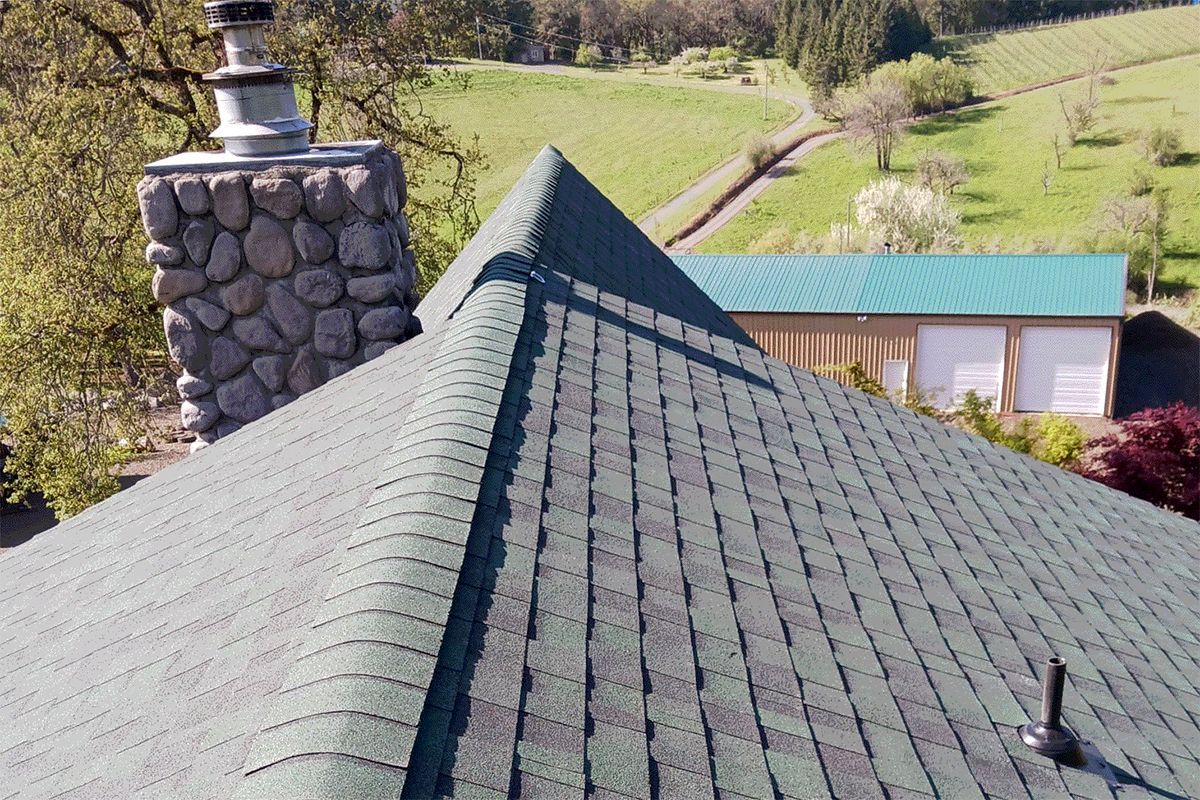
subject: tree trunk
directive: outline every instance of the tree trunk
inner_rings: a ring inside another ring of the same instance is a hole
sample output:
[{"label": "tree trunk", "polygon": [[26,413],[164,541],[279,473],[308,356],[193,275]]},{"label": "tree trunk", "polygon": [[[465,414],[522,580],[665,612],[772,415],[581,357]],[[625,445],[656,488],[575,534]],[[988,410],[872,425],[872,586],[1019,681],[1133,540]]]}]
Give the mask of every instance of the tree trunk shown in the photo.
[{"label": "tree trunk", "polygon": [[314,86],[311,92],[311,119],[312,127],[309,133],[309,139],[310,143],[316,143],[320,126],[320,120],[322,101],[320,89]]},{"label": "tree trunk", "polygon": [[1150,272],[1148,277],[1147,298],[1147,303],[1152,304],[1153,300],[1154,288],[1159,257],[1159,235],[1156,228],[1152,234],[1152,260]]}]

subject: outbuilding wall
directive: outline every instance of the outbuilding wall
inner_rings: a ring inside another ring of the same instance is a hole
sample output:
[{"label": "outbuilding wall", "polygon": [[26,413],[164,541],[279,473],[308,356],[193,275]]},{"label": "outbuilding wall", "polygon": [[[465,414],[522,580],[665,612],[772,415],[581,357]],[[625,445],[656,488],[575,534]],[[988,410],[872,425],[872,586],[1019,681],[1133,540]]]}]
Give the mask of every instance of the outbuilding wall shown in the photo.
[{"label": "outbuilding wall", "polygon": [[908,364],[908,386],[916,388],[916,346],[918,325],[959,325],[1006,326],[1007,336],[1002,390],[999,406],[1000,412],[1013,412],[1015,404],[1017,366],[1021,328],[1025,326],[1108,327],[1112,332],[1104,415],[1111,416],[1122,319],[1106,317],[1049,317],[870,315],[832,314],[730,312],[730,316],[770,355],[802,368],[813,369],[823,366],[860,362],[869,376],[881,381],[884,360],[906,360]]}]

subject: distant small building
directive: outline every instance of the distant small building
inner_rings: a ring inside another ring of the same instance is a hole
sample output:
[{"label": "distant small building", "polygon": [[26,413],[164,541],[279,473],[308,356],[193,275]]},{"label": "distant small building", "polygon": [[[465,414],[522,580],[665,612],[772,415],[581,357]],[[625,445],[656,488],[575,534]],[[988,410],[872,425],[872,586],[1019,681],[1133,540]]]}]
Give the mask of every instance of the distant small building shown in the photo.
[{"label": "distant small building", "polygon": [[998,411],[1058,412],[1075,415],[1111,416],[1117,357],[1125,308],[1126,256],[1118,254],[1080,255],[859,255],[825,256],[697,255],[675,256],[676,264],[771,355],[807,369],[858,362],[890,392],[923,391],[941,408],[957,405],[969,389],[994,400]]},{"label": "distant small building", "polygon": [[549,48],[545,45],[531,42],[525,42],[518,49],[514,57],[515,62],[523,64],[538,64],[545,63],[550,57],[548,53]]}]

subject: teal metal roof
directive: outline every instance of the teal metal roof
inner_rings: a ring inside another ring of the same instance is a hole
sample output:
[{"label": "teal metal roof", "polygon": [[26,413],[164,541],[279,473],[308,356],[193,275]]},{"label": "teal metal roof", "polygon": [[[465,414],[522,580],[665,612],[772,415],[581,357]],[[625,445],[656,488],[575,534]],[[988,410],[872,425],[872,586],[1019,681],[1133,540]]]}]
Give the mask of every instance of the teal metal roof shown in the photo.
[{"label": "teal metal roof", "polygon": [[959,315],[1120,317],[1124,315],[1125,256],[1121,254],[923,255],[680,255],[673,258],[683,271],[725,311],[754,312]]}]

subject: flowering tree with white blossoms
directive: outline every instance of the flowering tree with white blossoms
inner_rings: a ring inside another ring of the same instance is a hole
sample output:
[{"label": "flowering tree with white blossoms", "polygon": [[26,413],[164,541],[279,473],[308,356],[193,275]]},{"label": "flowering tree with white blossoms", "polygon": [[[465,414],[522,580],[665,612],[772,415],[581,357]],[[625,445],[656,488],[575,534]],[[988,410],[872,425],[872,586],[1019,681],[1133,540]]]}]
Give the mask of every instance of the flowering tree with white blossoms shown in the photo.
[{"label": "flowering tree with white blossoms", "polygon": [[887,242],[893,252],[908,253],[955,250],[962,244],[959,235],[960,213],[949,204],[948,198],[924,186],[904,184],[898,177],[889,176],[865,185],[855,197],[857,227],[849,229],[843,224],[835,224],[831,235],[834,239],[846,242],[849,249],[881,252]]}]

